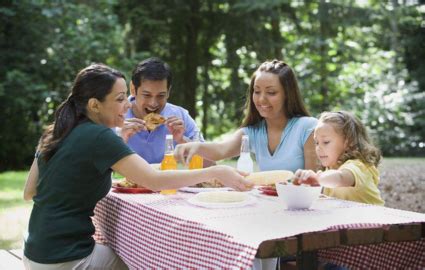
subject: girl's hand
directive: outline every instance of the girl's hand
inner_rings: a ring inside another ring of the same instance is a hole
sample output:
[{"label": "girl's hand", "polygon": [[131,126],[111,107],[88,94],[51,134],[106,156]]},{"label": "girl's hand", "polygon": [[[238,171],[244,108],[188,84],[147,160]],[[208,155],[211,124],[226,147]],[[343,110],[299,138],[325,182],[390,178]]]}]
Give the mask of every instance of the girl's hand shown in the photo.
[{"label": "girl's hand", "polygon": [[304,184],[306,184],[312,186],[320,186],[319,179],[319,178],[321,171],[318,171],[317,173],[311,170],[304,170],[298,169],[295,174],[293,183],[297,185]]},{"label": "girl's hand", "polygon": [[174,156],[175,158],[178,162],[182,162],[183,164],[188,165],[193,155],[198,153],[201,143],[199,142],[188,142],[190,143],[185,143],[176,145],[174,152]]},{"label": "girl's hand", "polygon": [[137,118],[129,118],[131,119],[126,119],[122,128],[117,132],[119,136],[121,136],[125,142],[127,142],[129,138],[138,132],[142,130],[147,130],[144,120]]},{"label": "girl's hand", "polygon": [[238,191],[247,191],[252,189],[254,185],[252,182],[246,180],[245,177],[249,174],[236,170],[236,169],[229,166],[223,165],[216,165],[218,166],[214,166],[207,168],[213,171],[213,174],[217,180],[226,186],[234,189]]}]

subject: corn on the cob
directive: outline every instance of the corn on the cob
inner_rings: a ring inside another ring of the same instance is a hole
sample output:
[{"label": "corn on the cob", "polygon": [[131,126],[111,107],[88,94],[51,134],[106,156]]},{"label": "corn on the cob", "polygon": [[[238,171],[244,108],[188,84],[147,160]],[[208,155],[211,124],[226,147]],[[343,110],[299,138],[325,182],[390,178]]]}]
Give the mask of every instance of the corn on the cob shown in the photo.
[{"label": "corn on the cob", "polygon": [[271,170],[273,171],[268,171],[256,172],[252,173],[246,177],[246,179],[254,183],[254,185],[269,185],[274,184],[278,182],[284,182],[290,179],[294,176],[293,172],[285,170]]}]

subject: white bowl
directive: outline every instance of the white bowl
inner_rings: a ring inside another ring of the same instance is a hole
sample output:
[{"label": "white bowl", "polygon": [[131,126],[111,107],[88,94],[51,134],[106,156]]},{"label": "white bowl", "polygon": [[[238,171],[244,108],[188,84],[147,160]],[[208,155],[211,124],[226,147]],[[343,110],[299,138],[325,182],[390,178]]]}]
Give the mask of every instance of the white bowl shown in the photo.
[{"label": "white bowl", "polygon": [[279,197],[285,204],[288,209],[306,209],[310,208],[313,203],[319,196],[321,192],[322,186],[312,186],[298,185],[278,183],[276,185],[276,189]]}]

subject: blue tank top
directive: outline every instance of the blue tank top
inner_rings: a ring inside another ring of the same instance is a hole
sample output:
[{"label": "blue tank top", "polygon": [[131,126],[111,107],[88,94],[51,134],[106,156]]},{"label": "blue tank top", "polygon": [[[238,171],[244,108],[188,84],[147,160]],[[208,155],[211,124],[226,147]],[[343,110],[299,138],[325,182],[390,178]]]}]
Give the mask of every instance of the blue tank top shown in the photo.
[{"label": "blue tank top", "polygon": [[255,125],[246,127],[243,128],[243,132],[249,136],[251,152],[255,154],[257,164],[259,167],[260,171],[277,170],[289,170],[294,172],[298,169],[304,169],[304,145],[316,126],[318,120],[313,117],[307,117],[295,117],[290,119],[282,133],[279,145],[278,145],[273,154],[271,154],[268,148],[268,140],[266,122],[263,120]]}]

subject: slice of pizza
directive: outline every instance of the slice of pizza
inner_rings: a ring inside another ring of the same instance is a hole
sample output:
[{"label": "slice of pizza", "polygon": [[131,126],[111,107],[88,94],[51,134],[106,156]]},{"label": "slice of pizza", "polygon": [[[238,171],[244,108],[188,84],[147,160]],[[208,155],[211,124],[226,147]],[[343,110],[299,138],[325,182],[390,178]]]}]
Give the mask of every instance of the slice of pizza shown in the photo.
[{"label": "slice of pizza", "polygon": [[153,131],[154,130],[159,126],[165,123],[166,120],[167,119],[159,114],[153,112],[148,114],[142,119],[146,121],[145,122],[146,127],[149,131]]}]

